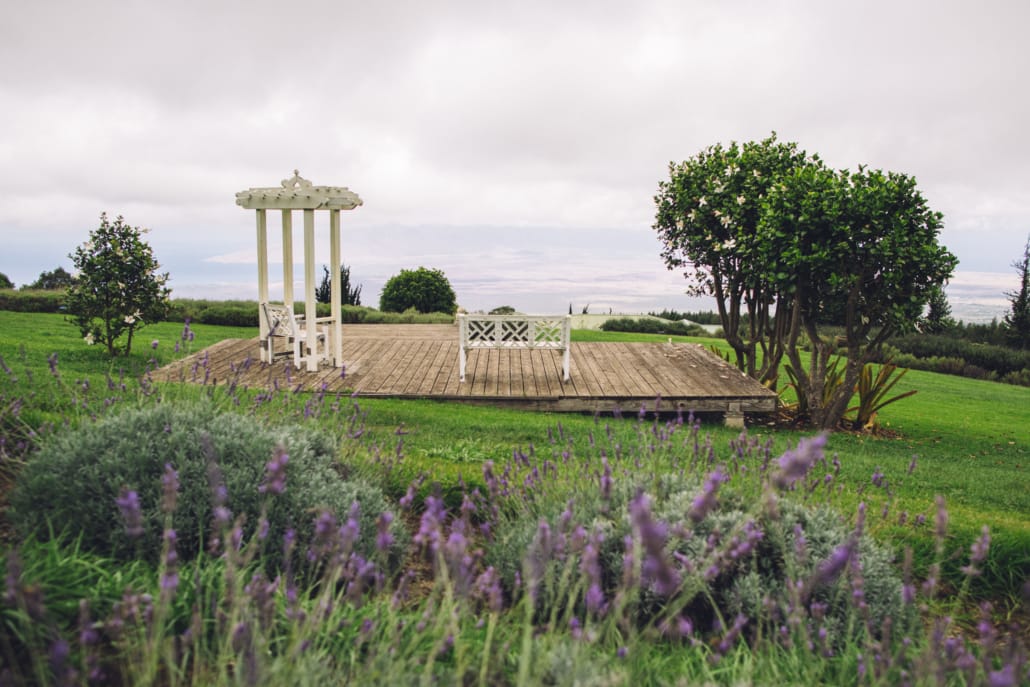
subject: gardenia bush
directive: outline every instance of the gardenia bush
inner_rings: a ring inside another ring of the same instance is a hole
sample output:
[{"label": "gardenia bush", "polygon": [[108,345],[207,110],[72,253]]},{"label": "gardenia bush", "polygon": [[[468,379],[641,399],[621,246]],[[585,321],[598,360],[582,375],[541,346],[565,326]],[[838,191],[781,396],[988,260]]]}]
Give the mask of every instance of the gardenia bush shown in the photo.
[{"label": "gardenia bush", "polygon": [[[22,537],[46,538],[62,531],[80,539],[83,548],[128,561],[140,557],[155,563],[160,557],[167,513],[171,513],[178,557],[186,562],[217,543],[221,528],[239,526],[245,539],[257,531],[270,543],[262,557],[272,569],[282,564],[283,538],[288,530],[296,533],[297,560],[301,561],[314,534],[312,525],[321,511],[344,523],[357,503],[361,536],[355,548],[369,556],[374,549],[377,517],[390,509],[380,489],[358,481],[345,481],[338,472],[336,442],[329,434],[307,427],[274,427],[242,414],[217,412],[211,403],[198,401],[187,403],[166,403],[125,411],[50,438],[23,468],[11,497],[10,519]],[[389,529],[395,543],[391,548],[390,561],[394,565],[401,556],[406,533],[395,523]],[[173,480],[179,488],[170,509],[167,492]]]}]

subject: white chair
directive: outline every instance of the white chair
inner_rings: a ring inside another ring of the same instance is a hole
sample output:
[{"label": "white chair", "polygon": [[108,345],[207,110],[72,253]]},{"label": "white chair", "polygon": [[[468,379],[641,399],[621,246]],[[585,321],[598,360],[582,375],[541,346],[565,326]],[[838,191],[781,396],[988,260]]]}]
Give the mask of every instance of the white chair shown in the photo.
[{"label": "white chair", "polygon": [[300,369],[312,356],[320,362],[328,356],[327,344],[329,333],[327,324],[319,328],[317,319],[313,328],[315,330],[309,341],[309,334],[303,315],[295,316],[291,306],[266,303],[261,303],[268,330],[267,338],[262,342],[266,350],[268,361],[273,363],[276,356],[281,357],[288,354],[287,350],[275,353],[274,338],[285,338],[287,345],[292,344],[292,351],[295,368]]}]

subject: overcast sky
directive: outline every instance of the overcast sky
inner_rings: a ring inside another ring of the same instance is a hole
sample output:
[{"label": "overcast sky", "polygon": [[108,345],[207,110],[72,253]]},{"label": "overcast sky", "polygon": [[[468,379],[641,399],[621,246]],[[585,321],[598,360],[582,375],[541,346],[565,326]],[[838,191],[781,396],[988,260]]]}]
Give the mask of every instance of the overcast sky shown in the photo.
[{"label": "overcast sky", "polygon": [[315,184],[349,186],[366,204],[343,216],[344,261],[364,288],[364,303],[376,306],[383,281],[401,269],[422,265],[443,269],[468,309],[509,305],[537,313],[591,305],[592,310],[692,309],[682,278],[663,269],[652,227],[655,193],[670,160],[684,160],[710,144],[765,138],[772,130],[838,168],[865,165],[912,174],[932,207],[946,214],[942,240],[961,260],[949,292],[953,307],[1004,312],[1016,276],[1011,267],[1030,234],[1030,95],[1029,2],[926,1],[522,2],[368,2],[56,1],[7,3],[0,29],[0,186],[2,193],[0,270],[20,284],[68,260],[104,211],[153,230],[148,238],[171,275],[175,296],[257,297],[253,213],[234,206],[234,193],[250,187],[276,185],[296,168]]}]

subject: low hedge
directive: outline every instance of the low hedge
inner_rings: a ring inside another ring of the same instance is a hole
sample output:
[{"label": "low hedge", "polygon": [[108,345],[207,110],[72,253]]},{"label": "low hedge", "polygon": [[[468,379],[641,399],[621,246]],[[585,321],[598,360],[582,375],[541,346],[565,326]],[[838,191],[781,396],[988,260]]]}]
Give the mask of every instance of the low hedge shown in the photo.
[{"label": "low hedge", "polygon": [[1030,353],[993,345],[972,343],[964,340],[935,335],[917,335],[897,338],[883,347],[875,362],[890,361],[899,367],[1023,386],[1030,386]]},{"label": "low hedge", "polygon": [[[257,327],[259,323],[258,301],[237,300],[173,299],[166,321],[173,322],[183,322],[188,319],[195,323],[228,326]],[[341,309],[341,319],[343,323],[388,324],[450,324],[454,322],[453,316],[445,313],[420,314],[414,311],[399,313],[385,313],[372,308],[360,306],[343,305]],[[48,291],[1,289],[0,294],[0,310],[19,312],[60,313],[65,312],[66,291],[60,290]],[[331,312],[330,304],[319,303],[316,308],[318,317],[330,316]],[[304,302],[296,302],[295,312],[304,312]]]},{"label": "low hedge", "polygon": [[59,313],[64,312],[66,296],[65,290],[25,290],[4,289],[0,291],[0,310],[21,312]]},{"label": "low hedge", "polygon": [[702,327],[693,324],[687,325],[680,321],[675,321],[647,318],[622,317],[610,319],[601,324],[600,329],[604,331],[660,334],[690,336],[708,336],[708,332]]}]

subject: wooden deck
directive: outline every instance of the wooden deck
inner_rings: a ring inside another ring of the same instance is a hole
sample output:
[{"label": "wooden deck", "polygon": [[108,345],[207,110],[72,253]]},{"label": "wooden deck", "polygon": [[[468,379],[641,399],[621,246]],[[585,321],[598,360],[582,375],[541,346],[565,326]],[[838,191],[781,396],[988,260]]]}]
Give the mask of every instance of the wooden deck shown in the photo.
[{"label": "wooden deck", "polygon": [[343,369],[324,367],[313,373],[295,370],[286,358],[271,365],[260,363],[257,339],[228,339],[155,372],[156,380],[222,384],[232,381],[249,388],[287,388],[305,391],[343,391],[361,396],[449,400],[549,411],[589,412],[636,411],[643,405],[652,410],[658,398],[663,410],[725,413],[728,422],[742,422],[743,414],[775,411],[776,395],[698,344],[572,343],[570,381],[563,383],[560,351],[479,349],[469,353],[466,382],[459,382],[457,330],[451,325],[344,325]]}]

